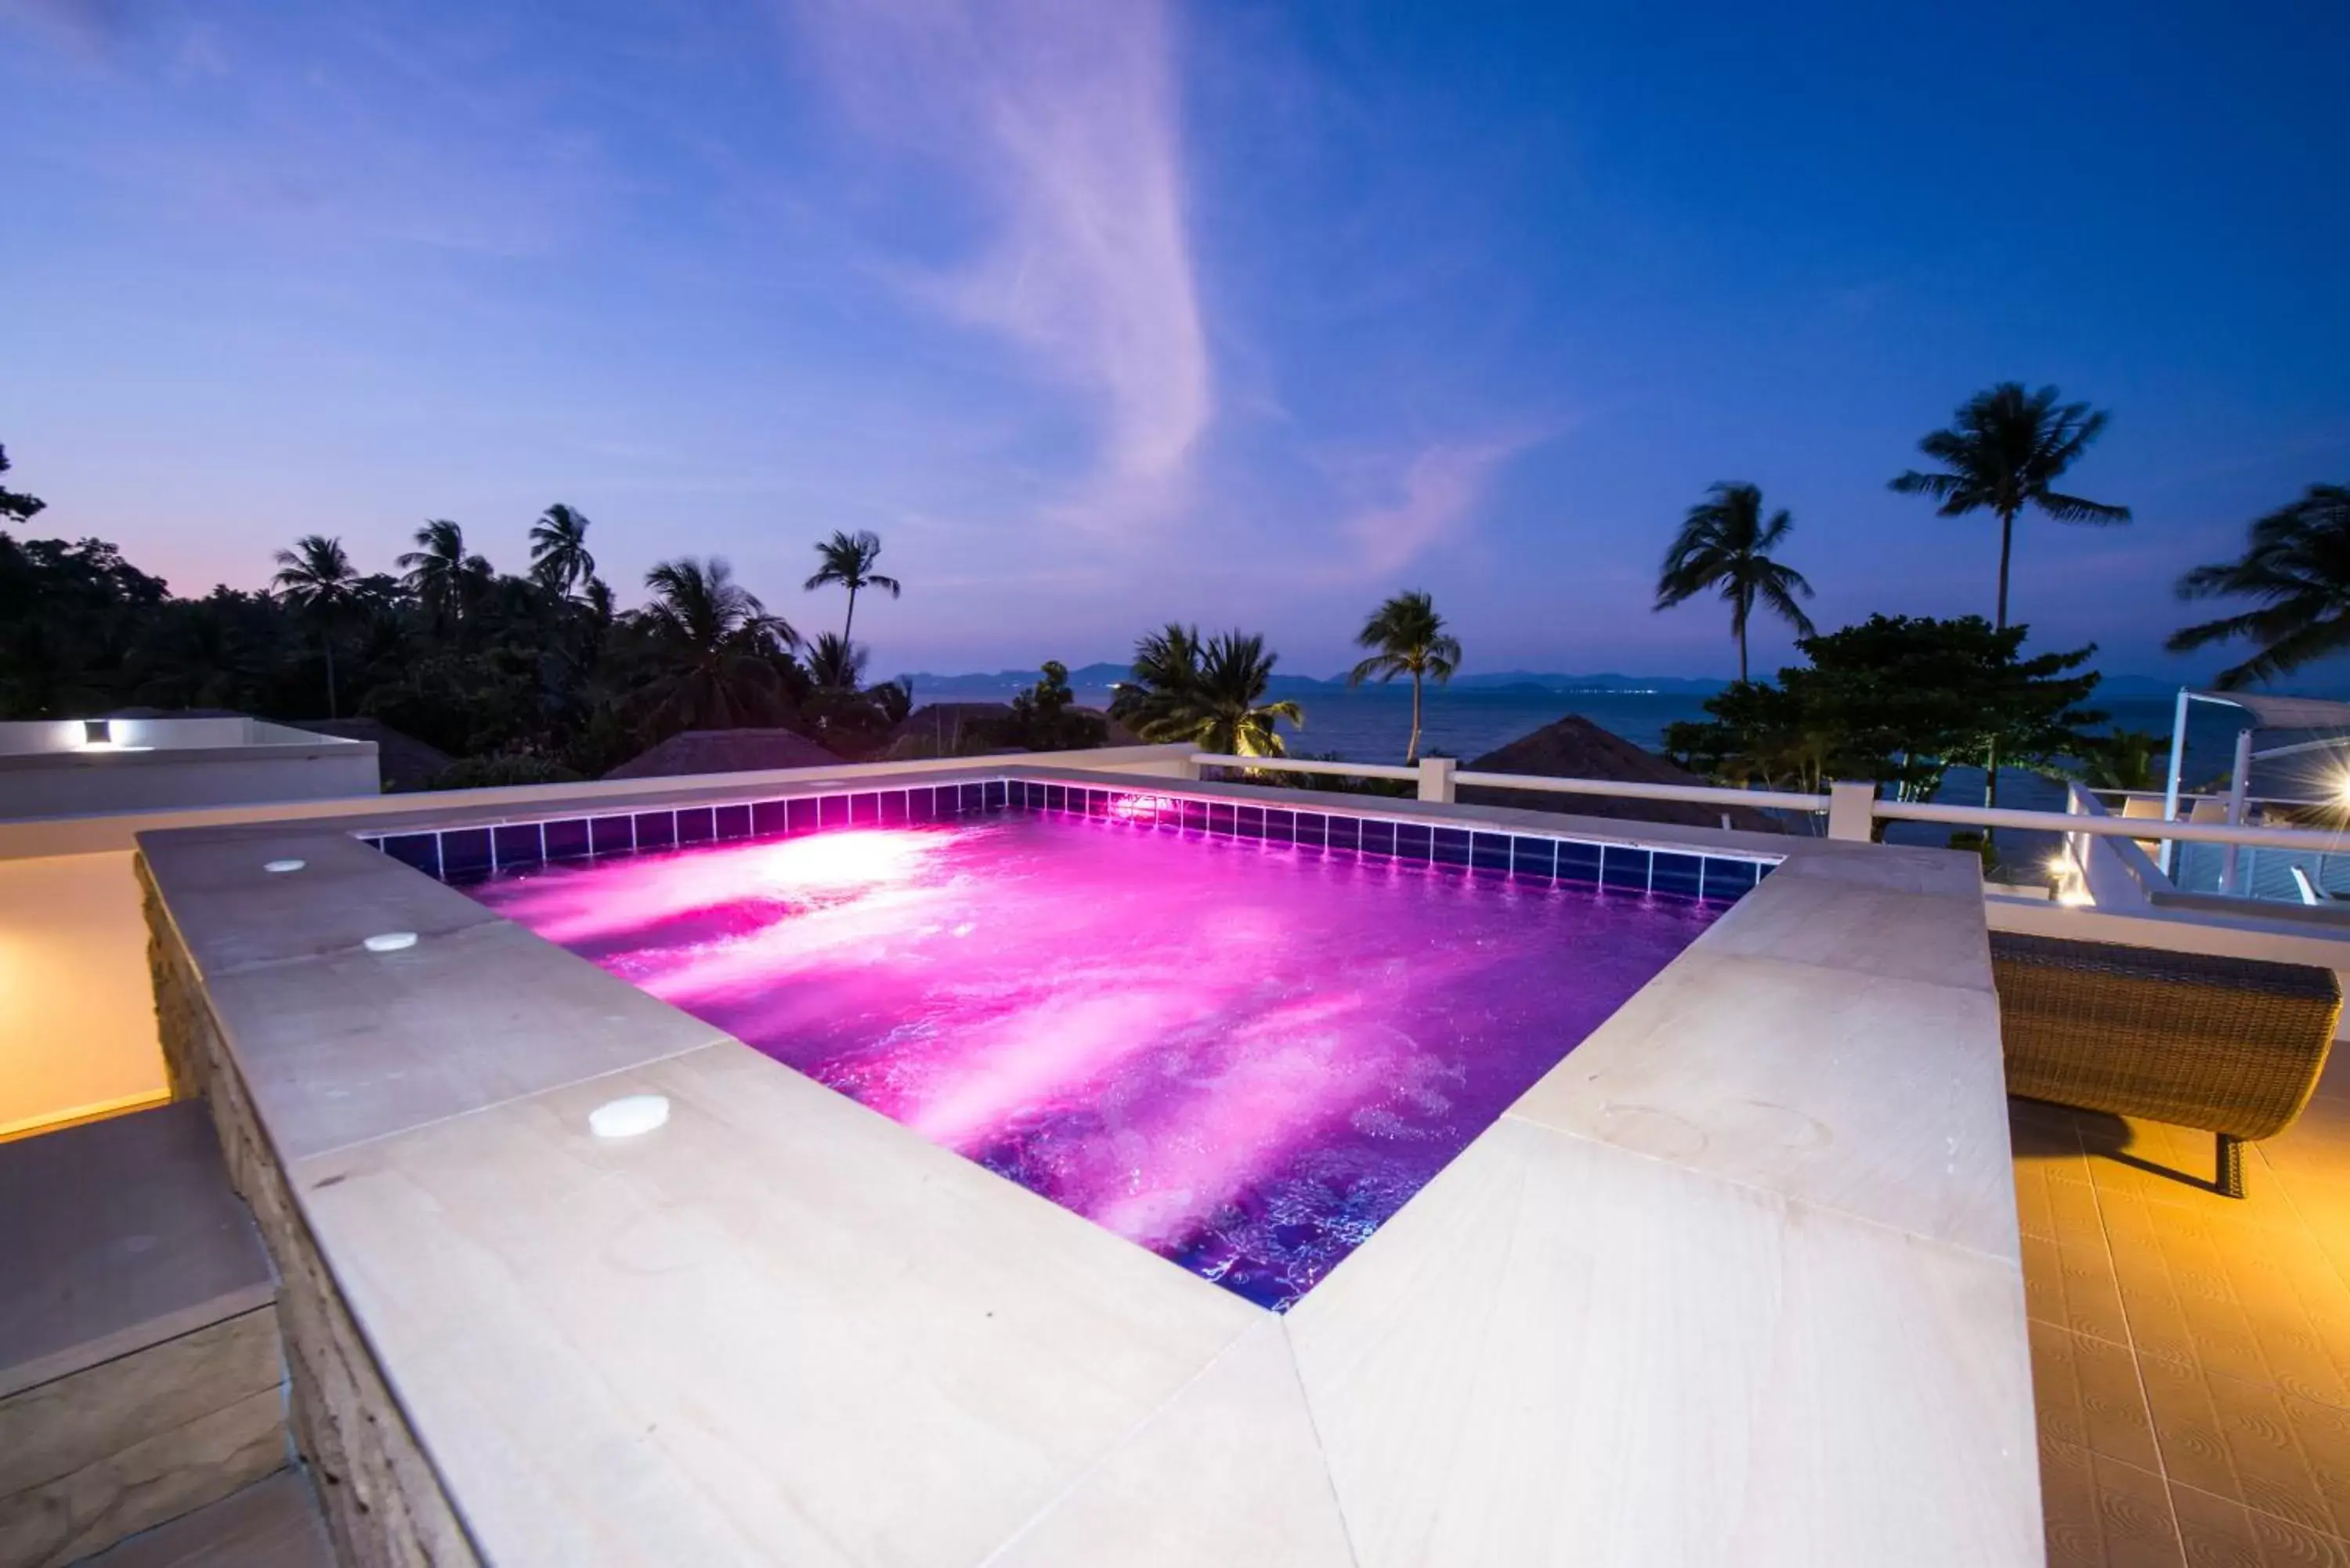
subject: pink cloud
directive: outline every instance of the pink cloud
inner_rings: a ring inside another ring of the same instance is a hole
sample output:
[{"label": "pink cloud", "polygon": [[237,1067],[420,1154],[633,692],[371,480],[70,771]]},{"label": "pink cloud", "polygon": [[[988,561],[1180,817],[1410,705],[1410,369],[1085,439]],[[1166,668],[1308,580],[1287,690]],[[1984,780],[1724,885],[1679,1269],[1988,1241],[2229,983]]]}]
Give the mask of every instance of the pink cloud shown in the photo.
[{"label": "pink cloud", "polygon": [[1460,535],[1471,523],[1493,476],[1512,459],[1547,438],[1539,432],[1519,431],[1478,438],[1433,441],[1419,448],[1381,486],[1387,496],[1350,514],[1341,524],[1341,532],[1357,549],[1349,563],[1358,576],[1384,576],[1409,565],[1431,548]]}]

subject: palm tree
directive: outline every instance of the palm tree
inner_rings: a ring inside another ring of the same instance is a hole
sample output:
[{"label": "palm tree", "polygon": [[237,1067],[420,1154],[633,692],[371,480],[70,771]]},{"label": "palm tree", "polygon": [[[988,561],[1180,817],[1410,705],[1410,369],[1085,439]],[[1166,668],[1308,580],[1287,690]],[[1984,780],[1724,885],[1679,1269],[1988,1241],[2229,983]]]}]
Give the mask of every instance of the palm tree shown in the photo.
[{"label": "palm tree", "polygon": [[1889,483],[1900,493],[1923,493],[1939,500],[1939,515],[1956,516],[1988,508],[2001,519],[2002,539],[1995,628],[2006,628],[2013,523],[2027,504],[2061,522],[2102,524],[2127,523],[2130,509],[2060,493],[2053,487],[2104,431],[2108,416],[2082,402],[2058,404],[2059,391],[2053,385],[2030,393],[2019,383],[2006,381],[1975,396],[1958,410],[1952,427],[1930,433],[1919,441],[1919,452],[1943,464],[1940,472],[1907,472]]},{"label": "palm tree", "polygon": [[1198,687],[1203,647],[1197,628],[1173,622],[1138,639],[1128,680],[1115,684],[1108,716],[1147,741],[1165,742],[1188,737],[1183,723]]},{"label": "palm tree", "polygon": [[2163,787],[2169,748],[2166,739],[2149,732],[2116,728],[2095,741],[2082,760],[2084,781],[2094,788],[2120,791],[2145,792]]},{"label": "palm tree", "polygon": [[1302,728],[1305,713],[1295,701],[1263,701],[1278,656],[1264,651],[1263,636],[1232,631],[1212,638],[1203,649],[1193,702],[1198,723],[1192,738],[1206,750],[1242,756],[1282,756],[1286,749],[1275,728],[1275,721],[1283,718]]},{"label": "palm tree", "polygon": [[585,541],[590,520],[573,507],[560,503],[549,506],[529,531],[533,576],[548,589],[567,598],[577,585],[593,577],[597,564]]},{"label": "palm tree", "polygon": [[1407,766],[1417,763],[1421,732],[1423,679],[1432,679],[1440,685],[1449,682],[1462,655],[1458,640],[1444,631],[1444,623],[1427,592],[1413,590],[1390,597],[1368,619],[1356,640],[1361,648],[1376,650],[1350,670],[1347,684],[1357,687],[1375,676],[1384,684],[1402,674],[1409,674],[1412,682],[1411,722],[1406,759]]},{"label": "palm tree", "polygon": [[466,553],[461,524],[448,519],[430,520],[412,535],[418,549],[397,556],[396,564],[405,570],[404,580],[438,627],[461,619],[467,602],[480,587],[494,574],[486,558]]},{"label": "palm tree", "polygon": [[894,599],[899,596],[902,587],[898,579],[871,571],[881,548],[881,541],[871,531],[861,531],[853,535],[837,530],[830,540],[816,545],[822,565],[803,585],[808,592],[834,583],[847,587],[848,594],[847,612],[842,633],[844,642],[852,636],[855,601],[858,590],[869,587],[884,590]]},{"label": "palm tree", "polygon": [[1741,683],[1750,680],[1748,628],[1757,600],[1770,607],[1804,637],[1814,635],[1815,628],[1796,602],[1796,596],[1814,597],[1814,590],[1801,573],[1770,557],[1794,526],[1791,514],[1783,508],[1764,520],[1761,491],[1750,483],[1718,483],[1710,489],[1711,499],[1690,508],[1660,567],[1654,609],[1661,611],[1716,588],[1731,608],[1731,633],[1738,642]]},{"label": "palm tree", "polygon": [[811,645],[806,662],[809,677],[817,687],[851,693],[861,690],[863,674],[869,656],[868,649],[849,642],[842,634],[824,632]]},{"label": "palm tree", "polygon": [[325,655],[329,718],[338,718],[334,660],[334,635],[338,624],[347,617],[357,602],[359,577],[338,539],[313,534],[298,539],[294,549],[276,552],[278,569],[272,585],[281,597],[317,628]]},{"label": "palm tree", "polygon": [[661,658],[665,671],[647,693],[647,729],[665,734],[693,728],[731,728],[781,715],[785,685],[779,666],[798,638],[787,623],[767,612],[759,598],[733,580],[730,564],[715,556],[704,561],[689,556],[656,565],[644,579],[654,597],[637,617]]},{"label": "palm tree", "polygon": [[2171,651],[2187,651],[2241,636],[2257,645],[2252,657],[2220,673],[2216,684],[2226,690],[2277,676],[2350,647],[2350,486],[2314,483],[2302,498],[2252,523],[2246,552],[2239,560],[2199,566],[2184,575],[2176,590],[2183,600],[2241,596],[2262,600],[2264,607],[2182,628],[2166,645]]}]

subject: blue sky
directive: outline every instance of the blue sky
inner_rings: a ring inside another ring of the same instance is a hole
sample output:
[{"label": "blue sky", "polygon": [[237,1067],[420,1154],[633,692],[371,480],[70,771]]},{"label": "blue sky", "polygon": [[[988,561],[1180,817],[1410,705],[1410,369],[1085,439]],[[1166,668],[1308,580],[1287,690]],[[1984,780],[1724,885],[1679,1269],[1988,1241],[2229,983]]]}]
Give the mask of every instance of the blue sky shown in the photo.
[{"label": "blue sky", "polygon": [[1398,587],[1433,589],[1477,667],[1725,675],[1735,657],[1718,607],[1649,611],[1656,562],[1681,514],[1714,480],[1752,480],[1798,519],[1786,557],[1813,579],[1823,626],[1884,611],[1990,612],[1997,530],[1883,489],[1965,395],[1998,379],[2051,381],[2115,414],[2074,488],[2139,514],[2119,531],[2023,524],[2014,608],[2043,642],[2100,641],[2109,671],[2191,673],[2160,653],[2179,570],[2234,551],[2249,519],[2350,470],[2350,132],[2336,91],[2350,10],[2332,5],[1860,7],[1794,17],[1779,7],[1151,5],[1137,0],[682,0],[569,5],[0,0],[0,435],[52,532],[109,537],[182,591],[265,582],[277,545],[318,530],[382,568],[425,517],[452,516],[501,565],[520,567],[528,521],[556,499],[588,512],[599,560],[624,595],[664,556],[715,551],[786,616],[820,628],[838,606],[801,594],[813,539],[837,527],[877,529],[907,596],[858,614],[882,670],[1112,658],[1167,618],[1261,628],[1301,673],[1339,668],[1365,610]]}]

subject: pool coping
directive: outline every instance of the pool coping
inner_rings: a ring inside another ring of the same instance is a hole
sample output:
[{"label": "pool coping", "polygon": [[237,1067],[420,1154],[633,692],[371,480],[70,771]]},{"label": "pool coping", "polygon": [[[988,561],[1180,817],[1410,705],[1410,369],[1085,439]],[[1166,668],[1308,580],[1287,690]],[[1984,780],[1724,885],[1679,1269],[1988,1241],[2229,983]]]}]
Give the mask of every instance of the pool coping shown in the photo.
[{"label": "pool coping", "polygon": [[[850,1104],[356,841],[358,836],[558,814],[439,809],[141,834],[164,981],[213,1057],[174,1064],[254,1146],[240,1185],[283,1189],[273,1248],[314,1249],[326,1322],[343,1313],[465,1543],[483,1562],[670,1562],[699,1550],[755,1561],[994,1563],[1147,1560],[1369,1563],[1584,1561],[2039,1563],[2039,1500],[2002,1077],[1978,879],[1966,857],[1933,851],[1057,767],[1030,770],[991,757],[958,772],[858,778],[857,790],[1014,777],[1783,861],[1284,1317],[1269,1314]],[[618,1236],[795,1320],[816,1364],[718,1308],[660,1295],[666,1332],[643,1281],[610,1253]],[[585,1110],[635,1090],[669,1094],[675,1119],[638,1146],[598,1146]],[[615,798],[629,812],[732,804],[733,784]],[[776,1397],[847,1376],[866,1407],[850,1415]],[[814,1251],[863,1288],[831,1296],[785,1256]],[[745,1473],[712,1435],[802,1464]],[[359,938],[392,926],[419,932],[406,952],[367,954]],[[922,1344],[886,1349],[860,1337],[877,1314]],[[773,797],[849,791],[775,774]],[[745,1208],[775,1168],[797,1172],[788,1190]],[[794,1166],[795,1142],[831,1149],[823,1167]],[[844,1231],[815,1194],[870,1220]],[[667,1379],[638,1376],[651,1334]],[[312,865],[272,877],[258,863],[292,856]],[[853,1168],[883,1196],[832,1185]]]}]

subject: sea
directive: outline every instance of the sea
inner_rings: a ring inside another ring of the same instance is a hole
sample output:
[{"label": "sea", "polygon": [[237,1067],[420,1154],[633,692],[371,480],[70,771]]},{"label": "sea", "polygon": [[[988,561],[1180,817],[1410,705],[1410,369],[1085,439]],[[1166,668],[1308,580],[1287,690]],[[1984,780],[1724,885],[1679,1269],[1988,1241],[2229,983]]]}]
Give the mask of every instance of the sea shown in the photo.
[{"label": "sea", "polygon": [[[1669,723],[1708,718],[1700,694],[1600,691],[1577,692],[1517,687],[1497,690],[1431,688],[1424,701],[1422,750],[1469,761],[1573,713],[1648,750],[1659,751]],[[1292,755],[1334,755],[1340,760],[1401,763],[1409,734],[1410,697],[1409,686],[1315,689],[1297,695],[1306,721],[1302,728],[1280,727]],[[2210,704],[2196,704],[2191,717],[2184,773],[2190,785],[2227,773],[2241,715]],[[2168,740],[2175,715],[2171,700],[2117,697],[2091,704],[2109,717],[2095,732],[2118,728],[2150,732]],[[2064,781],[2021,770],[2001,769],[2001,807],[2062,812],[2067,796]],[[1984,792],[1981,769],[1952,768],[1937,799],[1952,804],[1981,805]],[[2054,836],[2000,835],[2002,859],[2038,862],[2055,850]],[[1936,845],[1947,842],[1950,831],[1936,825],[1895,824],[1888,836],[1896,841]],[[1080,691],[1081,702],[1106,706],[1108,692]]]}]

